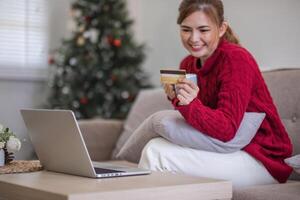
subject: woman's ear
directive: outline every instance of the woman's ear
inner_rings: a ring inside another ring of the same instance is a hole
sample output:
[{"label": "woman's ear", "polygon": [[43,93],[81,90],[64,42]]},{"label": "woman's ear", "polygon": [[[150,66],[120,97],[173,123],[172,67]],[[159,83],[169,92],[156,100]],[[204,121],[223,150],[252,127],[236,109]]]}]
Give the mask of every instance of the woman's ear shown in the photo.
[{"label": "woman's ear", "polygon": [[224,36],[223,35],[226,33],[228,26],[228,22],[226,21],[224,21],[221,26],[220,29],[219,36],[220,38]]}]

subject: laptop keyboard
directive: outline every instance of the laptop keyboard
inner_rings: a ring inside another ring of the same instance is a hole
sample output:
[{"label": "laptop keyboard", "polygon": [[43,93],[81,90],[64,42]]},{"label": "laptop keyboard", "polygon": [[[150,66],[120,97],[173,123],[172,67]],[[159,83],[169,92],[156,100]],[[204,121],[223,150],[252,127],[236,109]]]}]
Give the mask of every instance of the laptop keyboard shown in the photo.
[{"label": "laptop keyboard", "polygon": [[102,168],[94,167],[96,174],[101,174],[114,173],[123,172],[125,171],[120,171],[116,170],[106,169]]}]

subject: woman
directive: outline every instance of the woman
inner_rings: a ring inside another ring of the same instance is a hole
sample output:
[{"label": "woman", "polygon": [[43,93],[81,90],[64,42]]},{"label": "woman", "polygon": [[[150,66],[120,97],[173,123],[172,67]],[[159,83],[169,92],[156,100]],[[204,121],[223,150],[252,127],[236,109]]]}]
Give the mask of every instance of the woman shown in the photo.
[{"label": "woman", "polygon": [[266,116],[255,136],[250,143],[240,151],[229,154],[224,154],[186,149],[162,139],[151,140],[143,150],[140,166],[156,170],[167,170],[181,172],[188,174],[231,180],[235,187],[280,182],[285,182],[292,171],[290,167],[284,163],[284,159],[290,156],[292,151],[292,145],[285,129],[279,117],[278,113],[256,62],[249,52],[240,46],[237,39],[224,19],[222,0],[183,0],[179,8],[178,24],[180,25],[180,33],[183,45],[191,55],[187,56],[181,63],[180,68],[188,72],[197,74],[198,85],[184,78],[177,86],[177,94],[171,85],[165,85],[165,92],[175,107],[190,125],[201,132],[224,142],[231,140],[234,136],[245,112],[265,112]]}]

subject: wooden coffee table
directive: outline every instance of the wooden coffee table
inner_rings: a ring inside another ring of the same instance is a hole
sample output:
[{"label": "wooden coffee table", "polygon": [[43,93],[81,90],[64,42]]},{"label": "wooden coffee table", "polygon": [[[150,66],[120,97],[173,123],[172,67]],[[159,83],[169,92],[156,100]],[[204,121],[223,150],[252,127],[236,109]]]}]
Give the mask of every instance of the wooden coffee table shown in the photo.
[{"label": "wooden coffee table", "polygon": [[134,200],[140,199],[147,200],[151,200],[168,199],[175,200],[224,199],[231,199],[232,195],[232,184],[227,181],[217,180],[206,178],[202,178],[164,172],[154,172],[150,175],[134,176],[113,178],[101,179],[95,179],[45,171],[28,173],[0,175],[0,200],[123,200],[127,199]]}]

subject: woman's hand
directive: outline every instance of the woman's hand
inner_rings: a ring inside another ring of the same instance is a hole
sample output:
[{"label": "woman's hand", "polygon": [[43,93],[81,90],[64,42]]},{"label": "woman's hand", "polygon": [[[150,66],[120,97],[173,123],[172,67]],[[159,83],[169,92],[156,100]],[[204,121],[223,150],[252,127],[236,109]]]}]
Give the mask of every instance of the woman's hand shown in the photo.
[{"label": "woman's hand", "polygon": [[189,104],[198,96],[199,88],[195,83],[187,79],[181,79],[177,85],[176,84],[176,88],[178,92],[177,97],[179,101],[180,105],[187,105]]},{"label": "woman's hand", "polygon": [[169,99],[171,99],[171,100],[175,98],[176,96],[175,90],[174,89],[174,85],[170,84],[164,84],[164,88],[165,92]]}]

